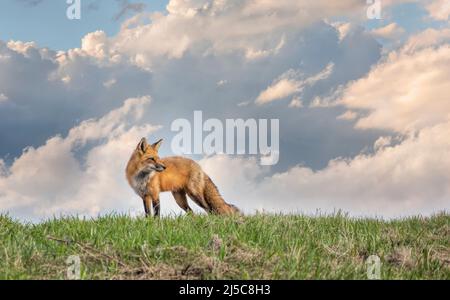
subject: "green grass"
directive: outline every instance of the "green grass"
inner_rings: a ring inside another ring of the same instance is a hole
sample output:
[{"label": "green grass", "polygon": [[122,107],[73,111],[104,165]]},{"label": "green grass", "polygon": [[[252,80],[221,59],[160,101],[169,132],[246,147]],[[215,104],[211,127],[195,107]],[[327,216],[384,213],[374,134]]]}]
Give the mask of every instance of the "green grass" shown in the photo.
[{"label": "green grass", "polygon": [[333,216],[307,217],[303,216],[259,215],[247,217],[185,216],[175,218],[151,219],[135,219],[125,216],[110,216],[92,220],[80,220],[76,218],[56,219],[35,225],[16,222],[5,216],[0,216],[0,279],[65,279],[67,275],[67,257],[77,254],[81,260],[81,279],[367,279],[366,259],[371,255],[378,255],[381,260],[381,279],[450,279],[450,215],[441,214],[430,218],[413,218],[391,221],[351,219],[339,214]]}]

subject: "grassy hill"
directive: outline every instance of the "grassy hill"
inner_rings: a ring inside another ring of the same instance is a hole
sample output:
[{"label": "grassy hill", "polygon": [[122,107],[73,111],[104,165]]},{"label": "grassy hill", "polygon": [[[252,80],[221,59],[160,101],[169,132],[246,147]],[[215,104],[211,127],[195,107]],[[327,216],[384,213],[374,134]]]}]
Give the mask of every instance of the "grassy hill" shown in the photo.
[{"label": "grassy hill", "polygon": [[354,220],[339,214],[334,216],[314,217],[270,215],[226,218],[211,216],[187,216],[175,218],[153,219],[134,219],[124,216],[109,216],[93,220],[57,219],[36,225],[24,225],[5,216],[0,217],[0,279],[65,279],[67,275],[67,258],[72,255],[79,255],[81,262],[81,279],[367,279],[366,259],[371,255],[378,255],[381,260],[381,279],[450,279],[450,215],[441,214],[430,218],[413,218],[386,222],[378,220]]}]

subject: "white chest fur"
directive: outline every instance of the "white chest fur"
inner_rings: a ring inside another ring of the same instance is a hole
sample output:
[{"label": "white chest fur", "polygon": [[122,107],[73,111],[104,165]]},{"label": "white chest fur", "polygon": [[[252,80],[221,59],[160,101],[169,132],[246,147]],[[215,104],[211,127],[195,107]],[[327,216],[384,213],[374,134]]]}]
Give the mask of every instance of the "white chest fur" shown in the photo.
[{"label": "white chest fur", "polygon": [[138,174],[133,178],[131,183],[132,187],[137,194],[142,197],[145,197],[148,193],[148,185],[150,180],[153,176],[155,172],[147,172],[143,171]]}]

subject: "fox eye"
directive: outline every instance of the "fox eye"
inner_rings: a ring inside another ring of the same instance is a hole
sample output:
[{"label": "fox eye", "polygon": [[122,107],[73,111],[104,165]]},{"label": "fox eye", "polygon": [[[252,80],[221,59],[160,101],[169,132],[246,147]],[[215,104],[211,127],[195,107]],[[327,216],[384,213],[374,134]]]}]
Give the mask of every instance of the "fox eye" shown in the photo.
[{"label": "fox eye", "polygon": [[151,157],[152,158],[148,158],[147,161],[155,161],[155,158]]}]

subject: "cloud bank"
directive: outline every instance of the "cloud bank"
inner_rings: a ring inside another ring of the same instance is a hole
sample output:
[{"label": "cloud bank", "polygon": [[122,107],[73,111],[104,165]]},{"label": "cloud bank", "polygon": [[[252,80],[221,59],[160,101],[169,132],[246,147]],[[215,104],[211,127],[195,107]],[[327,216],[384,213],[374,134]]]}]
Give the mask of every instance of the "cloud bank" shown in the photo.
[{"label": "cloud bank", "polygon": [[[450,209],[450,128],[450,99],[447,92],[450,88],[450,56],[447,30],[424,32],[410,38],[403,48],[392,52],[366,76],[347,85],[336,103],[350,109],[347,114],[355,123],[356,128],[364,130],[375,128],[389,129],[397,133],[393,136],[381,137],[373,144],[374,153],[370,154],[362,153],[352,158],[339,158],[332,160],[326,168],[316,171],[303,166],[296,166],[285,172],[273,174],[249,161],[222,156],[202,160],[203,165],[225,189],[227,197],[235,200],[248,211],[260,210],[286,213],[297,211],[309,213],[330,212],[341,209],[355,216],[399,217],[418,214],[429,214]],[[428,40],[421,39],[426,34]]]}]

